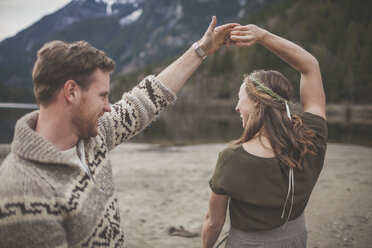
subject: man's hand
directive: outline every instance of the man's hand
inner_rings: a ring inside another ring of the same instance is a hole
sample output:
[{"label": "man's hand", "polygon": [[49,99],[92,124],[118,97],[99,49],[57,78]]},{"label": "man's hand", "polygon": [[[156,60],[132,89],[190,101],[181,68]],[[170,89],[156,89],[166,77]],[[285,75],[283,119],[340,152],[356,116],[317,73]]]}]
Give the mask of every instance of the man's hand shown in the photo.
[{"label": "man's hand", "polygon": [[205,53],[209,55],[213,53],[217,50],[224,44],[229,44],[229,40],[230,32],[233,28],[240,25],[240,24],[235,23],[231,23],[216,27],[217,20],[215,16],[213,16],[210,24],[204,35],[198,43],[198,45],[202,48]]}]

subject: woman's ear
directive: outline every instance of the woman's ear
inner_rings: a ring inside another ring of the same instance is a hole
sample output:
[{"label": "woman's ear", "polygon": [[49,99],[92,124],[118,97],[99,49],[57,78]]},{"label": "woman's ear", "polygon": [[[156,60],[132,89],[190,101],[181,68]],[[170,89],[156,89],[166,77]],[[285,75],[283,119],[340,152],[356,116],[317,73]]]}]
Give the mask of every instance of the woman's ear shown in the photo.
[{"label": "woman's ear", "polygon": [[80,88],[76,81],[72,80],[67,80],[64,85],[63,89],[63,94],[67,102],[75,102],[80,95]]},{"label": "woman's ear", "polygon": [[258,100],[254,100],[254,107],[257,107],[258,106],[260,102]]}]

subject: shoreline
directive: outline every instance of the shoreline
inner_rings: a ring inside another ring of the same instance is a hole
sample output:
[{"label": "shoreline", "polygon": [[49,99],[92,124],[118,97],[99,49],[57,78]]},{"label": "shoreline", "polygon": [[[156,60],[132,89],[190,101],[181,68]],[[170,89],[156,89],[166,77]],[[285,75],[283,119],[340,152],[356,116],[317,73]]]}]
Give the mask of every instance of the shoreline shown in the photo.
[{"label": "shoreline", "polygon": [[[164,140],[158,140],[154,140],[149,142],[133,141],[128,141],[121,144],[120,146],[124,145],[133,146],[133,148],[136,148],[140,150],[144,147],[153,147],[150,149],[155,150],[161,150],[166,148],[179,147],[197,146],[212,145],[217,145],[215,144],[224,145],[228,145],[229,141],[225,143],[216,141],[216,142],[211,141],[211,142],[196,141],[194,142],[171,142]],[[11,147],[11,143],[0,143],[0,159],[5,157],[6,155],[10,153]],[[356,146],[368,148],[372,148],[372,146],[371,146],[364,144],[353,143],[333,142],[329,142],[326,144],[331,145],[335,145]]]},{"label": "shoreline", "polygon": [[[151,142],[144,142],[128,141],[123,143],[119,146],[127,145],[140,150],[147,146],[147,149],[155,151],[158,150],[160,151],[169,149],[171,150],[178,147],[189,147],[196,146],[219,145],[228,145],[229,142],[224,143],[218,142],[207,142],[203,143],[202,141],[194,142],[184,142],[186,143],[178,142],[170,142],[162,140],[155,140]],[[0,143],[0,164],[6,156],[10,153],[11,149],[11,143]],[[332,145],[355,146],[367,148],[372,149],[372,145],[351,143],[333,142],[329,142],[328,145]]]}]

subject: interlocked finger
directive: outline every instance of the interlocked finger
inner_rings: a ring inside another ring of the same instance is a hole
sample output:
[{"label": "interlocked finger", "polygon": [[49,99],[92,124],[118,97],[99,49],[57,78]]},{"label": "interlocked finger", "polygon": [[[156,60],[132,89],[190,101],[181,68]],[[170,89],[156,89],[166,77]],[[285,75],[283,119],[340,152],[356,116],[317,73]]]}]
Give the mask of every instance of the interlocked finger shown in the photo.
[{"label": "interlocked finger", "polygon": [[239,35],[232,35],[231,34],[230,39],[235,41],[238,42],[252,41],[253,40],[253,36],[251,35],[237,36]]},{"label": "interlocked finger", "polygon": [[256,43],[253,41],[249,41],[247,42],[236,42],[235,45],[239,47],[250,47]]}]

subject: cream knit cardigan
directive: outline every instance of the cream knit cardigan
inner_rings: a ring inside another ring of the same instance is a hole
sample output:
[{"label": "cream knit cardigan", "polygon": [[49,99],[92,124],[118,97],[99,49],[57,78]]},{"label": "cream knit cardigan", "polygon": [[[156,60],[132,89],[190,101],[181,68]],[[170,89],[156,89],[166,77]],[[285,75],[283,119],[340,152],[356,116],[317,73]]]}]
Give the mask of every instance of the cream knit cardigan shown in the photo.
[{"label": "cream knit cardigan", "polygon": [[38,135],[35,131],[38,115],[38,111],[33,112],[20,119],[16,125],[15,134],[11,152],[0,167],[0,247],[124,247],[124,234],[120,226],[120,216],[116,194],[114,189],[111,165],[107,156],[109,151],[124,141],[132,137],[143,129],[153,120],[157,117],[162,109],[175,101],[176,96],[153,76],[149,76],[130,92],[124,94],[122,100],[112,105],[112,111],[100,118],[97,137],[79,141],[84,143],[86,159],[92,178],[87,175],[79,166],[68,161],[56,147]]}]

